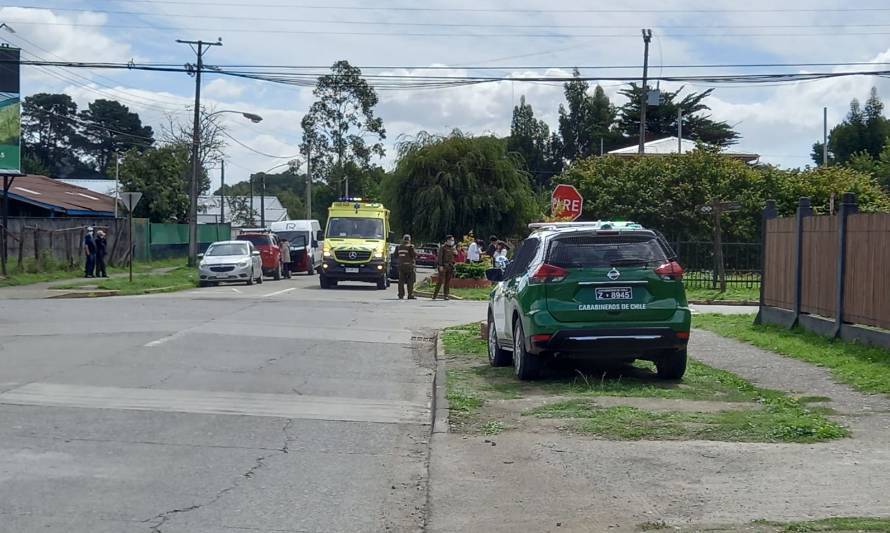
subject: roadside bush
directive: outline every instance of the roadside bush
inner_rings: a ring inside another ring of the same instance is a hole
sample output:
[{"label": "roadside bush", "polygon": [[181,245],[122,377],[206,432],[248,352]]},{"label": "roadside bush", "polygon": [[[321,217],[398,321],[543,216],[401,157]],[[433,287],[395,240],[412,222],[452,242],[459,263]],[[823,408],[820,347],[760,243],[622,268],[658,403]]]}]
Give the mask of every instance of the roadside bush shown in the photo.
[{"label": "roadside bush", "polygon": [[488,263],[482,262],[484,263],[455,263],[455,277],[459,279],[484,279],[486,270],[490,267]]},{"label": "roadside bush", "polygon": [[862,212],[890,210],[890,200],[872,175],[845,167],[812,168],[787,170],[767,165],[753,166],[707,149],[700,149],[687,154],[632,158],[611,156],[595,157],[577,161],[553,181],[575,185],[584,197],[583,220],[613,219],[630,220],[661,230],[667,237],[685,240],[711,240],[713,232],[713,217],[701,212],[701,207],[714,200],[739,202],[741,209],[725,214],[722,219],[723,242],[759,240],[761,213],[767,199],[775,199],[781,216],[793,214],[800,196],[809,196],[817,212],[828,213],[832,192],[838,199],[843,192],[856,192]]}]

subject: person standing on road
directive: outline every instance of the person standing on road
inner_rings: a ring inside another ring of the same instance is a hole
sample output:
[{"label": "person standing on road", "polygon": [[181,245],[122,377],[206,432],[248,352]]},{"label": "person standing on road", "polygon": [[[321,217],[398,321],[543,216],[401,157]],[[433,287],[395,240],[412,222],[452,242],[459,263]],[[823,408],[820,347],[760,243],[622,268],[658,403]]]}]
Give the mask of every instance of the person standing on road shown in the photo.
[{"label": "person standing on road", "polygon": [[104,231],[99,230],[95,239],[95,276],[100,277],[107,278],[106,266],[107,242]]},{"label": "person standing on road", "polygon": [[455,243],[453,235],[448,235],[444,244],[439,247],[436,264],[438,272],[437,282],[432,299],[435,300],[438,295],[440,288],[444,285],[443,299],[449,300],[450,284],[454,273],[455,253]]},{"label": "person standing on road", "polygon": [[467,251],[467,261],[471,263],[476,263],[480,262],[481,258],[480,247],[477,241],[473,240],[469,245]]},{"label": "person standing on road", "polygon": [[288,240],[281,239],[279,244],[280,248],[282,265],[282,273],[285,278],[291,278],[291,264],[290,245]]},{"label": "person standing on road", "polygon": [[85,278],[93,278],[96,258],[96,247],[93,235],[93,227],[87,227],[83,242],[83,249],[85,256]]},{"label": "person standing on road", "polygon": [[414,295],[416,251],[411,241],[411,235],[405,234],[401,243],[396,249],[396,254],[398,262],[398,270],[399,274],[398,285],[398,298],[402,300],[405,296],[407,284],[407,298],[410,300],[416,299]]}]

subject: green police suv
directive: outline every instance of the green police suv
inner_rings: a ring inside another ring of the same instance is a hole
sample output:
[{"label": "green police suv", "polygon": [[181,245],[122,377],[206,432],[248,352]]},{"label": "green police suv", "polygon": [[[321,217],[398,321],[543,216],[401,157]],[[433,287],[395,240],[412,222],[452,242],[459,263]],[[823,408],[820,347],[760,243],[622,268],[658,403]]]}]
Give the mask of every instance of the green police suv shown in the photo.
[{"label": "green police suv", "polygon": [[691,315],[682,282],[683,270],[676,260],[676,255],[660,233],[630,222],[532,223],[532,233],[519,247],[505,270],[490,269],[486,276],[496,284],[491,293],[488,311],[488,352],[492,366],[513,365],[516,376],[524,380],[535,378],[543,366],[555,358],[593,358],[603,360],[652,360],[660,378],[679,379],[685,374]]}]

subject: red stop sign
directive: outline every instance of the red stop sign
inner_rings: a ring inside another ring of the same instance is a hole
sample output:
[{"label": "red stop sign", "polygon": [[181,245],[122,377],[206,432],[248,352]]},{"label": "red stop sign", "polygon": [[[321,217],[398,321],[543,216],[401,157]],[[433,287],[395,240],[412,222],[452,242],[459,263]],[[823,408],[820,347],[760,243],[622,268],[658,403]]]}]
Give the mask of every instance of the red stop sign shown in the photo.
[{"label": "red stop sign", "polygon": [[583,203],[583,197],[573,185],[561,184],[555,187],[551,197],[551,213],[553,217],[566,220],[573,221],[580,217],[582,213]]}]

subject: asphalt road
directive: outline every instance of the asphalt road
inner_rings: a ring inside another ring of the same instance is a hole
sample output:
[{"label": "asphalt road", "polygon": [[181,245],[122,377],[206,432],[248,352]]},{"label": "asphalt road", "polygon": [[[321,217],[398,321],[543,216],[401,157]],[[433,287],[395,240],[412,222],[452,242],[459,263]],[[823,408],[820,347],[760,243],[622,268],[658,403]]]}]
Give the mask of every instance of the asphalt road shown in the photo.
[{"label": "asphalt road", "polygon": [[433,368],[431,336],[436,328],[483,318],[484,302],[397,301],[394,287],[382,292],[360,284],[322,292],[314,276],[250,286],[223,286],[167,295],[71,300],[0,300],[0,532],[205,532],[242,531],[331,532],[417,531],[424,525],[427,502],[428,447]]}]

